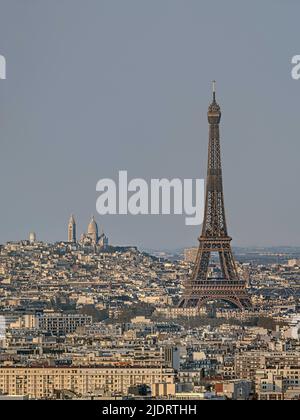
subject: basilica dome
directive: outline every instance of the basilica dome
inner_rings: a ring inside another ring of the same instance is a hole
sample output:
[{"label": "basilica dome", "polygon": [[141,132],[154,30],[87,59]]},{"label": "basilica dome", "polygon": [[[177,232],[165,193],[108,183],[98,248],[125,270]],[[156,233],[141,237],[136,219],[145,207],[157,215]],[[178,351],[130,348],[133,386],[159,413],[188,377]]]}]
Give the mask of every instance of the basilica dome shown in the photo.
[{"label": "basilica dome", "polygon": [[96,221],[95,222],[94,216],[93,216],[88,226],[88,235],[96,235],[97,238],[98,236],[98,227]]}]

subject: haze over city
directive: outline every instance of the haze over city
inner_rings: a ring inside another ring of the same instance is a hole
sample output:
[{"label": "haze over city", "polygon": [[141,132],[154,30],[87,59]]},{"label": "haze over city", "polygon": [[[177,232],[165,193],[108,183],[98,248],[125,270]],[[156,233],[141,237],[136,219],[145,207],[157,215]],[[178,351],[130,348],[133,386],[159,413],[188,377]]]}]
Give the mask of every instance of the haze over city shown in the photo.
[{"label": "haze over city", "polygon": [[95,207],[97,198],[96,183],[101,178],[116,178],[119,170],[128,170],[130,178],[204,178],[206,173],[207,147],[207,106],[211,98],[211,79],[217,79],[217,98],[222,107],[221,140],[223,158],[225,201],[230,235],[234,237],[235,245],[299,245],[300,226],[298,220],[300,201],[298,190],[300,145],[298,119],[300,82],[291,78],[291,57],[299,52],[299,3],[292,1],[241,2],[236,0],[213,2],[167,0],[139,1],[77,1],[25,2],[1,0],[0,32],[1,50],[7,61],[7,80],[0,80],[0,107],[1,149],[0,160],[1,216],[0,243],[27,238],[30,231],[35,231],[39,239],[47,241],[66,240],[66,226],[71,213],[75,214],[79,233],[84,232],[93,212],[113,243],[134,245],[151,248],[174,248],[196,244],[200,227],[186,227],[183,216],[97,216]]}]

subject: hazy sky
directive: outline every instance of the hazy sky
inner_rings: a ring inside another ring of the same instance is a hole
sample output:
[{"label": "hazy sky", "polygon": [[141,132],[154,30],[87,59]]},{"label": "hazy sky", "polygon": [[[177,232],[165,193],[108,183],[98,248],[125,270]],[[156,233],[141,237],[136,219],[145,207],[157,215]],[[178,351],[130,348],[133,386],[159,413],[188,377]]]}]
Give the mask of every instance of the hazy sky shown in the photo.
[{"label": "hazy sky", "polygon": [[[222,138],[225,200],[229,229],[236,245],[300,245],[300,190],[299,185],[300,163],[300,82],[291,78],[291,57],[300,53],[300,1],[182,0],[0,0],[0,52],[7,60],[7,81],[0,80],[0,242],[26,238],[31,230],[36,231],[38,238],[49,241],[66,240],[68,219],[71,212],[75,214],[79,233],[85,231],[98,197],[95,187],[99,178],[116,178],[119,170],[127,169],[130,178],[204,178],[206,171],[207,147],[207,107],[211,97],[210,80],[217,79],[217,96],[222,109]],[[132,244],[154,248],[173,248],[195,244],[201,227],[185,227],[184,216],[96,216],[113,244]]]}]

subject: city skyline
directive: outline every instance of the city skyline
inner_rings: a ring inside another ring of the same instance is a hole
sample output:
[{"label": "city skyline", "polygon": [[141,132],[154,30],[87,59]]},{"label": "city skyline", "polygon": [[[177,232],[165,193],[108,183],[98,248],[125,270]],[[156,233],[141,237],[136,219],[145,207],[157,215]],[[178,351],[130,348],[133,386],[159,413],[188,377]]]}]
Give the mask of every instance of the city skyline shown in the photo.
[{"label": "city skyline", "polygon": [[149,416],[202,414],[202,401],[285,401],[300,400],[300,286],[299,103],[300,71],[299,31],[300,2],[273,0],[242,2],[238,0],[85,0],[43,1],[0,0],[0,194],[0,400],[94,401],[89,410],[101,415]]}]

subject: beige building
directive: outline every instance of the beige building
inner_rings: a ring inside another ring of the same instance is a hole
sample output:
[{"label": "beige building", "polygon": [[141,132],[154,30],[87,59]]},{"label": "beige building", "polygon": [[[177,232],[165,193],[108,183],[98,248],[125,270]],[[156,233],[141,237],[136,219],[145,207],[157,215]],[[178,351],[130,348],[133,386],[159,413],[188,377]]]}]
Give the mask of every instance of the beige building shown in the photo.
[{"label": "beige building", "polygon": [[155,383],[157,384],[152,384],[151,388],[151,392],[152,398],[174,396],[176,392],[176,384],[174,383]]},{"label": "beige building", "polygon": [[129,387],[144,384],[150,387],[154,384],[161,383],[174,384],[174,373],[173,369],[161,368],[74,368],[12,368],[0,368],[0,394],[15,395],[27,395],[31,398],[36,399],[50,399],[54,397],[58,391],[71,391],[79,397],[91,395],[105,395],[109,393],[127,395]]},{"label": "beige building", "polygon": [[255,351],[249,352],[242,353],[236,356],[235,361],[235,370],[236,378],[255,380],[256,372],[257,370],[275,366],[293,366],[300,367],[300,354],[295,352],[266,352]]},{"label": "beige building", "polygon": [[290,259],[288,262],[288,266],[291,267],[300,266],[300,259]]},{"label": "beige building", "polygon": [[179,317],[198,317],[202,315],[206,315],[207,312],[205,307],[196,308],[194,307],[179,308],[174,306],[175,307],[160,308],[156,308],[156,314],[159,315],[165,316],[167,318],[171,319],[175,319]]},{"label": "beige building", "polygon": [[255,380],[256,386],[256,393],[259,400],[283,400],[300,399],[300,367],[286,366],[288,367],[278,367],[267,369],[262,369],[257,371]]},{"label": "beige building", "polygon": [[188,248],[184,249],[184,257],[185,261],[190,262],[195,262],[197,254],[198,248],[194,247],[192,248]]}]

